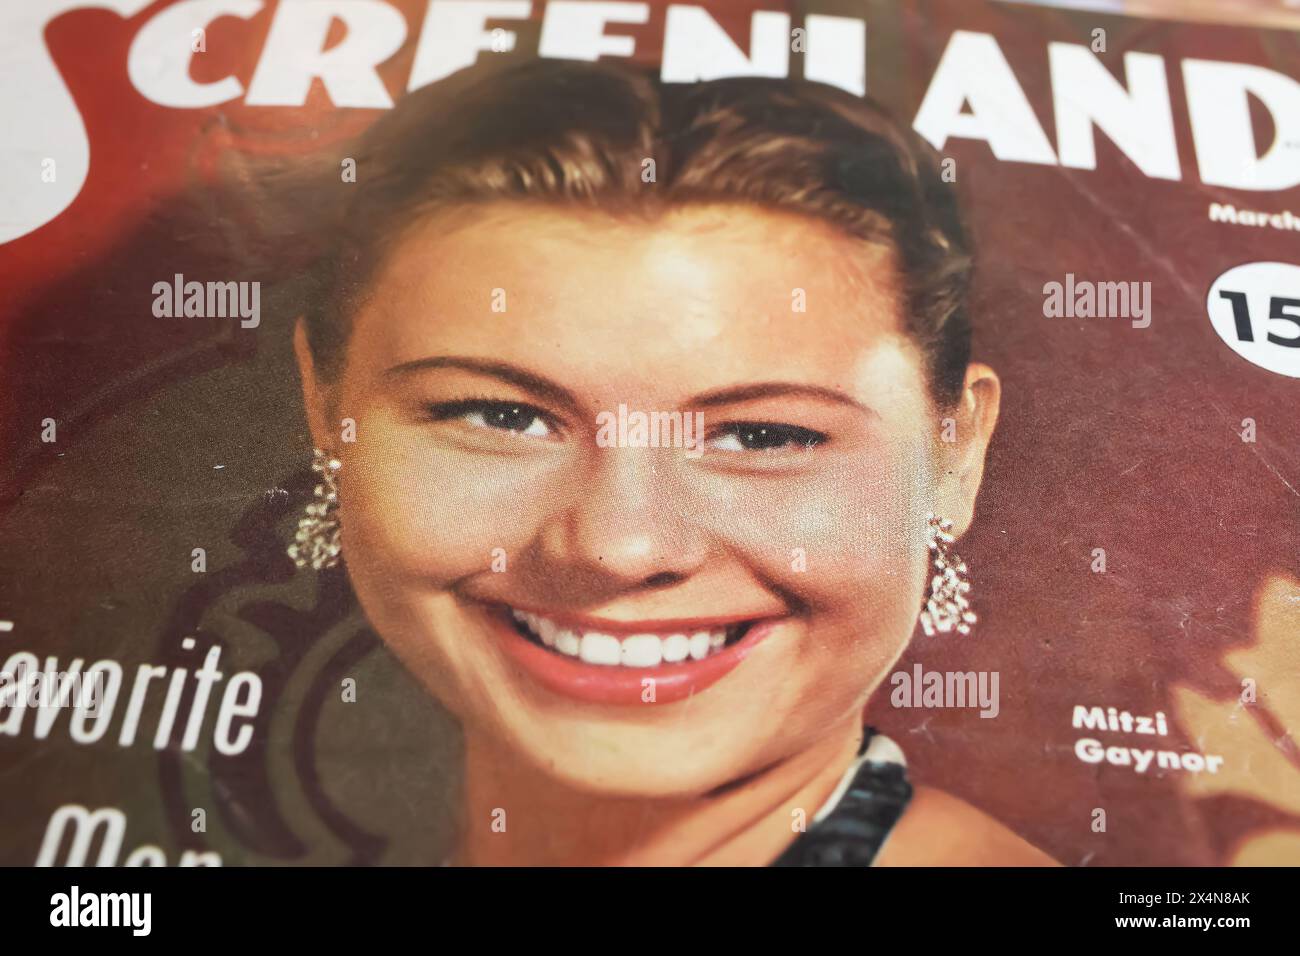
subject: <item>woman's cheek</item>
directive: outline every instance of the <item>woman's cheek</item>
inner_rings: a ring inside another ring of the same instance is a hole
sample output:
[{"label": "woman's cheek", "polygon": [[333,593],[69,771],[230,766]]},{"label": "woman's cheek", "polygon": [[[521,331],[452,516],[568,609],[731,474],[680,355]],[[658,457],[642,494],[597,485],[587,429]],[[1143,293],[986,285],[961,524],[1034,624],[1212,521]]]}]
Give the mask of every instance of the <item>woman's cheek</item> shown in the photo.
[{"label": "woman's cheek", "polygon": [[900,601],[919,606],[926,548],[925,478],[918,471],[917,450],[899,447],[891,453],[874,452],[869,459],[854,459],[791,478],[772,476],[748,479],[743,487],[731,478],[718,478],[709,496],[718,504],[711,510],[717,524],[712,533],[730,543],[729,548],[756,567],[760,574],[800,600],[813,613],[857,611],[876,615],[887,606]]},{"label": "woman's cheek", "polygon": [[426,436],[403,434],[414,429],[402,428],[389,435],[377,430],[343,460],[346,477],[340,479],[340,520],[345,557],[350,549],[370,560],[378,557],[399,575],[418,578],[437,588],[470,574],[485,571],[519,556],[555,500],[546,487],[554,480],[555,462],[475,454],[436,443]]}]

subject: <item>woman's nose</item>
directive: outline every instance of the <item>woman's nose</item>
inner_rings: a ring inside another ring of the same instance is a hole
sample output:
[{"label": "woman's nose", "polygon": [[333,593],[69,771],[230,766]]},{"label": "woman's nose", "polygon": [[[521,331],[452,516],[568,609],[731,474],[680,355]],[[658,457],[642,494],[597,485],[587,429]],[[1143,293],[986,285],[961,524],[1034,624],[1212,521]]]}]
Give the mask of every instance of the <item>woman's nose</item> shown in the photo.
[{"label": "woman's nose", "polygon": [[549,560],[568,565],[571,571],[599,576],[615,587],[662,587],[690,576],[707,557],[707,542],[696,503],[678,475],[680,452],[668,449],[606,448],[597,450],[594,462],[570,508],[550,520],[542,535],[542,550]]}]

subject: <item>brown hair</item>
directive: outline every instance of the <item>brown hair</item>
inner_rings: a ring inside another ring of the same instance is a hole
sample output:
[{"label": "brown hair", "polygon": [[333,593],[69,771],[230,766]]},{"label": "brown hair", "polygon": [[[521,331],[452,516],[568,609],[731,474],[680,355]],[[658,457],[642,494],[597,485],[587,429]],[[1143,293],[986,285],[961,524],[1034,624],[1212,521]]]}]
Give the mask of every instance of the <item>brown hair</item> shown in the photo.
[{"label": "brown hair", "polygon": [[[666,84],[626,68],[582,62],[538,60],[506,69],[471,69],[410,94],[366,133],[356,152],[357,182],[346,187],[312,305],[307,312],[308,335],[314,356],[327,378],[339,369],[353,311],[391,243],[407,224],[443,207],[505,199],[570,204],[618,213],[689,202],[743,202],[819,218],[865,240],[890,244],[897,254],[908,302],[907,327],[925,355],[932,395],[943,406],[959,398],[970,353],[970,327],[964,304],[972,262],[953,187],[941,181],[931,149],[872,102],[824,84],[792,79],[741,78],[682,85]],[[642,181],[646,159],[655,160],[655,182]]]}]

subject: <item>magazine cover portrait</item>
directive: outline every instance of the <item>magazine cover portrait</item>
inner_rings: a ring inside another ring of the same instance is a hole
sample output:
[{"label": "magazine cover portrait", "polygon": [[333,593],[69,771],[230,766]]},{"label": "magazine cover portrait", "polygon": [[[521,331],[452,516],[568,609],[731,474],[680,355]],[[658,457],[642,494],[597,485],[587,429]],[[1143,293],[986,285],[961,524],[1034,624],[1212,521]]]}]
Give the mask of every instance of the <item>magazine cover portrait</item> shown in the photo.
[{"label": "magazine cover portrait", "polygon": [[1279,3],[456,0],[64,0],[0,5],[0,834],[3,866],[1255,867],[1300,865],[1300,33],[1300,9]]}]

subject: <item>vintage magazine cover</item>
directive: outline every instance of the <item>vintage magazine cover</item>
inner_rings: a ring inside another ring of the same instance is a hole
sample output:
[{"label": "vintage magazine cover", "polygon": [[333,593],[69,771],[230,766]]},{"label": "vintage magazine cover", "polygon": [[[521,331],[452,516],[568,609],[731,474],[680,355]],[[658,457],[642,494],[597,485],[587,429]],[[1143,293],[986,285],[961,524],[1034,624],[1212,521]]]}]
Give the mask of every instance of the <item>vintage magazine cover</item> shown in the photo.
[{"label": "vintage magazine cover", "polygon": [[0,19],[0,859],[5,866],[716,865],[1232,866],[1300,864],[1300,8],[1289,2],[714,1],[693,3],[533,0],[3,0]]}]

